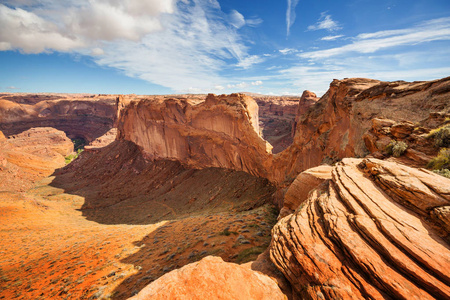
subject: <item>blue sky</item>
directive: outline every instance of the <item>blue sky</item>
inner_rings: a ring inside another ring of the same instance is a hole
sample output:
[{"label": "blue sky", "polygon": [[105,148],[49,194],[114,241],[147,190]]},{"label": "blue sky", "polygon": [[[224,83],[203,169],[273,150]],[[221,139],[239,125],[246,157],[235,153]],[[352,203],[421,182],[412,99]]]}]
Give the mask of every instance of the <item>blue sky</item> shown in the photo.
[{"label": "blue sky", "polygon": [[365,77],[383,80],[427,80],[450,76],[450,0],[379,0],[320,1],[280,0],[222,0],[64,0],[2,0],[0,6],[0,92],[132,93],[141,94],[201,93],[211,92],[218,94],[242,91],[280,95],[300,94],[307,89],[323,95],[333,78]]}]

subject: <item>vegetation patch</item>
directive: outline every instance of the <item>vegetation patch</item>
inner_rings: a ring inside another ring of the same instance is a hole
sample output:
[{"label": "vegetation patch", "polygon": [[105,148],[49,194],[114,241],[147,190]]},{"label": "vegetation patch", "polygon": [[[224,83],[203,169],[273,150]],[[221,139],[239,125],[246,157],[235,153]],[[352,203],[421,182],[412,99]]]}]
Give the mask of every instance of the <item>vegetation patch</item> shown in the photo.
[{"label": "vegetation patch", "polygon": [[237,255],[236,259],[236,263],[240,264],[245,263],[250,261],[254,261],[257,257],[258,255],[265,251],[266,248],[265,247],[257,246],[256,247],[248,248],[244,250],[243,250]]},{"label": "vegetation patch", "polygon": [[408,147],[408,146],[405,142],[392,140],[386,147],[386,151],[389,155],[393,155],[395,157],[399,157],[404,154],[404,153]]},{"label": "vegetation patch", "polygon": [[78,149],[76,152],[65,157],[65,161],[66,165],[70,163],[77,158],[78,158],[78,157],[83,151],[83,149]]},{"label": "vegetation patch", "polygon": [[433,138],[434,140],[434,145],[437,147],[450,147],[450,123],[446,125],[442,126],[433,130],[428,134],[428,138]]},{"label": "vegetation patch", "polygon": [[433,172],[442,176],[450,179],[450,170],[448,169],[443,169],[441,170],[434,170]]},{"label": "vegetation patch", "polygon": [[448,148],[442,148],[439,152],[437,156],[431,160],[430,161],[427,166],[429,168],[433,170],[437,170],[450,169],[450,149]]}]

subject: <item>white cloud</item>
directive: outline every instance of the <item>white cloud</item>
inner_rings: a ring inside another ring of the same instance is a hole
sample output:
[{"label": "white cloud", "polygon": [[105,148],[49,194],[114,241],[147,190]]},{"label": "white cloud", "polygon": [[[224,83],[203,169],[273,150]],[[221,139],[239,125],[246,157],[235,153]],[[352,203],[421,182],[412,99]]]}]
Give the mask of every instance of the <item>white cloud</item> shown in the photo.
[{"label": "white cloud", "polygon": [[59,51],[69,51],[75,48],[85,47],[85,43],[77,37],[72,37],[59,32],[59,28],[54,24],[46,20],[31,12],[26,11],[20,8],[12,9],[4,5],[0,4],[0,50],[11,50],[19,48],[26,53],[39,53],[51,49]]},{"label": "white cloud", "polygon": [[226,88],[220,85],[218,85],[214,87],[214,89],[219,90],[223,90]]},{"label": "white cloud", "polygon": [[338,39],[344,36],[345,35],[335,35],[333,36],[326,36],[321,38],[321,40],[328,41],[330,41]]},{"label": "white cloud", "polygon": [[120,1],[114,0],[77,0],[57,1],[41,0],[37,1],[19,0],[7,0],[6,3],[15,8],[0,4],[0,50],[7,50],[18,49],[26,53],[36,53],[52,51],[68,52],[75,50],[90,48],[96,48],[98,43],[102,41],[110,41],[121,39],[137,41],[146,34],[162,30],[160,22],[160,16],[165,13],[170,14],[174,12],[175,0],[149,0],[145,1],[137,0]]},{"label": "white cloud", "polygon": [[314,31],[316,30],[320,30],[324,29],[330,31],[335,31],[340,29],[343,27],[340,27],[339,23],[333,20],[332,21],[331,15],[325,14],[327,13],[322,11],[321,16],[316,24],[308,26],[308,30]]},{"label": "white cloud", "polygon": [[246,25],[253,27],[255,27],[261,24],[262,23],[262,19],[258,18],[250,18],[246,19],[242,14],[235,10],[232,10],[229,15],[229,21],[231,25],[238,29]]},{"label": "white cloud", "polygon": [[200,91],[208,92],[216,86],[223,86],[228,80],[219,75],[223,69],[230,65],[229,61],[238,61],[238,67],[247,68],[261,60],[256,56],[248,56],[246,47],[234,28],[230,28],[223,20],[226,15],[221,11],[218,2],[210,0],[196,0],[187,4],[179,2],[178,9],[172,14],[166,14],[161,17],[161,21],[164,31],[147,34],[140,42],[126,41],[104,43],[105,54],[95,59],[98,64],[123,70],[129,77],[135,77],[170,88],[177,92],[196,92]]},{"label": "white cloud", "polygon": [[264,83],[262,81],[258,80],[250,83],[252,84],[250,85],[257,86],[261,85]]},{"label": "white cloud", "polygon": [[450,40],[450,18],[440,18],[442,19],[437,19],[432,22],[425,22],[408,29],[381,31],[373,33],[366,33],[358,35],[352,43],[340,47],[323,50],[321,50],[299,54],[299,57],[313,59],[321,59],[346,54],[351,52],[364,53],[373,53],[377,51],[398,46],[411,45],[439,40]]},{"label": "white cloud", "polygon": [[298,50],[291,48],[284,48],[286,49],[277,50],[284,55],[290,54],[298,52]]},{"label": "white cloud", "polygon": [[245,82],[240,82],[242,83],[234,84],[228,84],[227,87],[228,89],[239,88],[243,88],[248,87],[248,84]]},{"label": "white cloud", "polygon": [[290,34],[290,29],[293,24],[294,24],[296,17],[295,9],[298,4],[299,0],[287,0],[286,22],[287,31],[286,36],[288,37]]},{"label": "white cloud", "polygon": [[235,10],[232,10],[230,14],[229,15],[230,22],[234,27],[239,28],[240,28],[246,24],[246,22],[244,17],[242,14]]},{"label": "white cloud", "polygon": [[262,62],[265,60],[264,58],[257,55],[249,55],[240,60],[236,66],[245,69],[247,69],[254,65]]},{"label": "white cloud", "polygon": [[94,56],[103,55],[104,53],[103,49],[99,48],[94,48],[93,50],[92,48],[91,55]]}]

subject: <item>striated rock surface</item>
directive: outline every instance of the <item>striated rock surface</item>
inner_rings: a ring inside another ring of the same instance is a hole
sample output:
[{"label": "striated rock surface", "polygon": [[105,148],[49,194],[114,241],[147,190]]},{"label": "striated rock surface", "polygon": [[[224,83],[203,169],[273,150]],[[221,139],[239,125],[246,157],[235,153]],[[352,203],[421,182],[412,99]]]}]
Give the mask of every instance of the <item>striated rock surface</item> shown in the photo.
[{"label": "striated rock surface", "polygon": [[395,163],[373,159],[353,159],[347,158],[333,167],[332,180],[327,180],[311,193],[302,208],[278,222],[272,232],[273,238],[270,250],[271,259],[291,283],[298,294],[305,299],[450,299],[450,254],[449,243],[443,238],[450,233],[446,227],[449,215],[447,209],[450,203],[450,180],[422,169],[415,169]]},{"label": "striated rock surface", "polygon": [[280,214],[284,216],[291,213],[297,209],[300,205],[306,201],[310,192],[317,187],[327,179],[331,179],[331,175],[332,167],[327,165],[322,165],[317,167],[309,169],[299,174],[290,186],[286,193],[284,197],[283,207]]},{"label": "striated rock surface", "polygon": [[408,121],[399,124],[393,133],[400,137],[408,134],[411,130],[411,123],[419,122],[425,119],[433,112],[450,113],[450,78],[424,82],[385,82],[376,80],[359,78],[351,78],[342,80],[334,80],[326,94],[302,116],[298,120],[293,144],[274,158],[273,176],[272,180],[279,182],[291,182],[300,172],[323,163],[331,164],[345,157],[365,157],[369,152],[362,137],[372,126],[372,118],[389,119],[396,122]]},{"label": "striated rock surface", "polygon": [[51,128],[41,128],[33,128],[19,134],[11,136],[7,139],[0,139],[0,191],[23,191],[29,188],[33,182],[44,177],[51,175],[55,169],[65,166],[65,161],[64,157],[73,152],[73,144],[62,131]]},{"label": "striated rock surface", "polygon": [[0,97],[0,129],[8,136],[20,133],[31,128],[38,127],[52,127],[65,132],[68,137],[73,138],[82,138],[88,142],[90,142],[101,136],[113,127],[116,109],[116,96],[112,95],[106,96],[101,95],[93,96],[64,94],[58,95],[9,95]]},{"label": "striated rock surface", "polygon": [[133,300],[162,299],[248,299],[265,299],[269,300],[282,299],[286,299],[286,297],[281,291],[275,282],[267,276],[244,267],[231,263],[224,262],[221,258],[209,256],[198,262],[187,265],[180,269],[175,270],[161,277],[147,286],[135,296],[128,299]]},{"label": "striated rock surface", "polygon": [[172,159],[194,168],[217,167],[245,171],[254,175],[268,178],[268,166],[271,158],[271,146],[259,136],[258,106],[252,98],[239,94],[217,96],[210,94],[204,102],[194,102],[187,99],[175,99],[163,100],[153,99],[138,101],[133,101],[124,108],[118,123],[118,138],[134,142],[142,148],[151,159]]}]

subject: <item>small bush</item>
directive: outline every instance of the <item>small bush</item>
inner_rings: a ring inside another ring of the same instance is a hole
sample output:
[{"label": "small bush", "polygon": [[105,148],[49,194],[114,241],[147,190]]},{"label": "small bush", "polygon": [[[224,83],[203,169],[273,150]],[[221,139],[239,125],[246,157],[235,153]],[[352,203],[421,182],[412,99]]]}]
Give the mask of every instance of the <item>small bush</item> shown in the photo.
[{"label": "small bush", "polygon": [[431,131],[428,135],[429,138],[434,138],[434,145],[437,147],[450,147],[450,125],[448,124]]},{"label": "small bush", "polygon": [[386,151],[389,155],[393,155],[395,157],[399,157],[405,152],[408,147],[408,146],[405,142],[392,140],[386,147]]},{"label": "small bush", "polygon": [[65,161],[66,165],[70,163],[77,158],[78,158],[78,157],[83,151],[83,149],[78,149],[76,153],[74,154],[70,154],[70,155],[65,157]]},{"label": "small bush", "polygon": [[448,169],[443,169],[441,170],[434,170],[433,172],[440,175],[450,179],[450,170]]},{"label": "small bush", "polygon": [[437,170],[450,169],[450,149],[446,148],[442,148],[439,152],[437,156],[430,161],[427,166],[427,167],[432,169],[433,170]]}]

